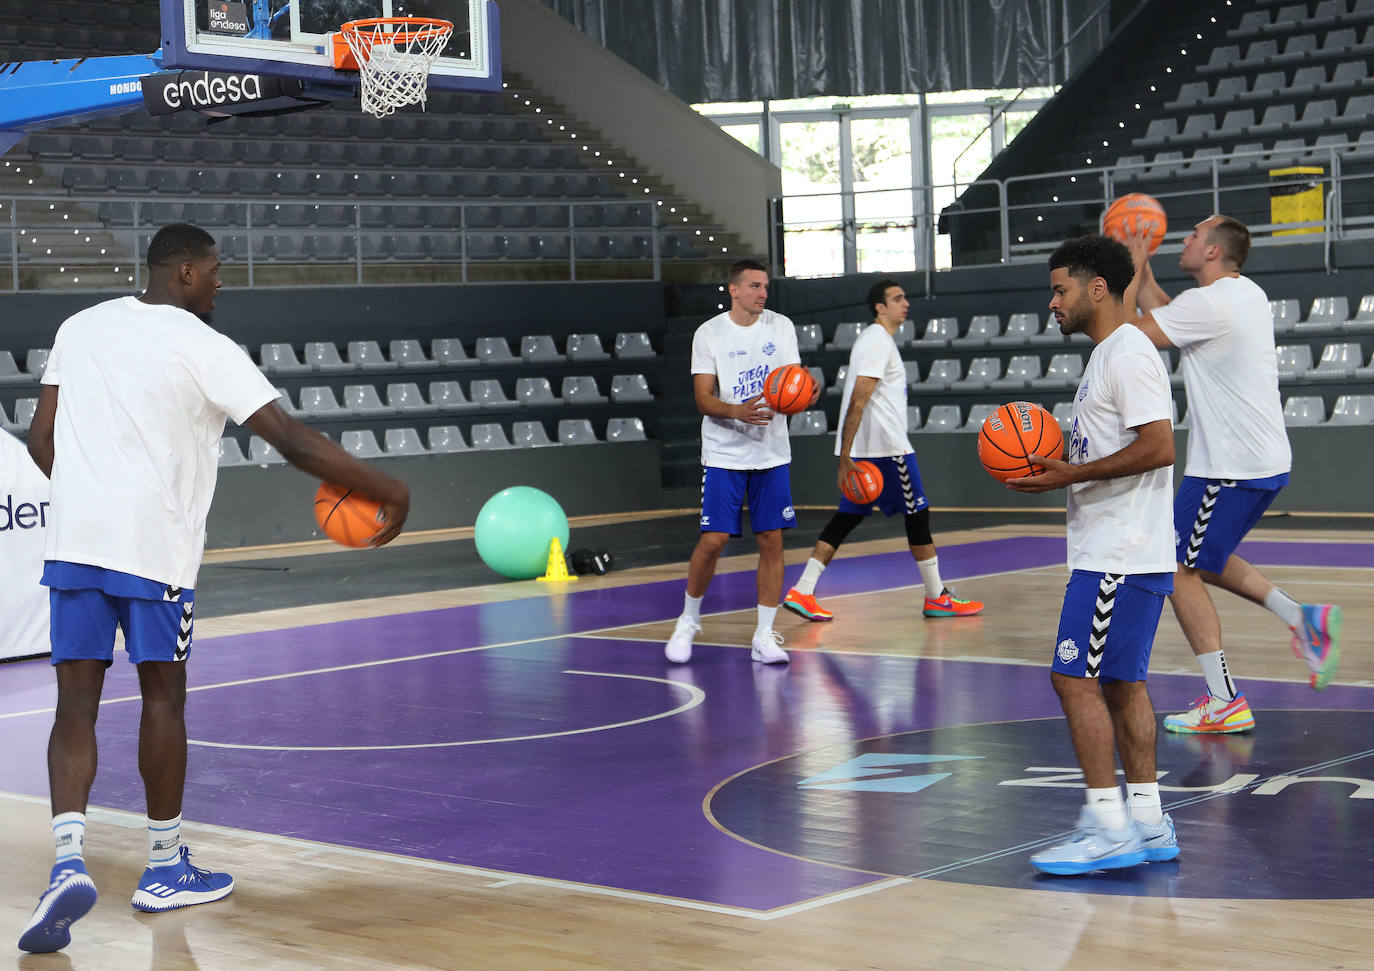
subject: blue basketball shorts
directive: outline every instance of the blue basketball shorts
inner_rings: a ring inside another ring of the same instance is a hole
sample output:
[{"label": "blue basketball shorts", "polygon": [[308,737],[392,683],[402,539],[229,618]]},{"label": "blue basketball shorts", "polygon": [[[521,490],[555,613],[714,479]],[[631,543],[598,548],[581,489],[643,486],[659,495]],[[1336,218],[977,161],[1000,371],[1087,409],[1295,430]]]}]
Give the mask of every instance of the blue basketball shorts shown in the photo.
[{"label": "blue basketball shorts", "polygon": [[123,631],[128,660],[135,664],[151,661],[185,662],[188,658],[192,645],[194,590],[176,587],[115,571],[78,564],[50,561],[46,564],[42,582],[50,587],[50,635],[53,665],[68,660],[100,660],[112,665],[116,628]]},{"label": "blue basketball shorts", "polygon": [[1067,585],[1051,670],[1070,677],[1098,678],[1102,681],[1142,682],[1146,680],[1151,651],[1165,597],[1173,591],[1173,573],[1121,575],[1074,569]]},{"label": "blue basketball shorts", "polygon": [[1277,488],[1251,488],[1234,480],[1222,480],[1185,477],[1177,493],[1174,506],[1176,561],[1184,566],[1216,574],[1223,572],[1227,561],[1250,530],[1258,521],[1281,490]]},{"label": "blue basketball shorts", "polygon": [[755,533],[794,527],[795,517],[790,490],[789,464],[763,470],[735,470],[704,466],[703,472],[700,532],[724,532],[735,538],[741,534],[742,512],[746,497],[749,509],[751,530]]},{"label": "blue basketball shorts", "polygon": [[883,489],[878,498],[873,504],[864,506],[857,505],[842,495],[838,505],[839,512],[863,515],[868,515],[876,509],[889,517],[896,514],[911,515],[929,506],[914,453],[908,453],[902,456],[856,459],[873,463],[880,470],[883,480]]}]

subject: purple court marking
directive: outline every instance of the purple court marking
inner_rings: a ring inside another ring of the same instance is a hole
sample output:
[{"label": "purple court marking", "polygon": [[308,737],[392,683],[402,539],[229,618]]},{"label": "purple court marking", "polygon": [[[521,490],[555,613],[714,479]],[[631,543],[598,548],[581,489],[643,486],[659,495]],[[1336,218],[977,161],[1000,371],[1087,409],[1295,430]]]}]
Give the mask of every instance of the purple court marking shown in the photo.
[{"label": "purple court marking", "polygon": [[[751,664],[743,650],[702,647],[690,666],[668,665],[657,643],[575,635],[579,632],[671,619],[680,609],[683,582],[678,580],[197,641],[192,686],[273,678],[194,692],[187,712],[192,739],[226,746],[377,746],[375,751],[330,752],[194,747],[187,785],[186,816],[199,822],[758,911],[770,910],[872,883],[885,876],[781,855],[743,842],[711,825],[702,802],[722,782],[765,763],[878,736],[975,723],[1061,717],[1044,671],[1029,666],[795,652],[790,670]],[[137,702],[107,704],[101,713],[101,768],[92,804],[142,812],[143,794],[136,770]],[[1063,564],[1063,539],[1028,537],[949,546],[941,550],[942,568],[951,579]],[[44,753],[50,714],[4,718],[3,789],[40,796],[47,793]],[[907,552],[838,559],[827,574],[827,592],[838,594],[890,587],[916,575]],[[40,660],[0,667],[0,712],[20,712],[52,705],[50,666]],[[753,607],[752,570],[713,583],[705,608],[717,612]],[[1256,708],[1311,707],[1315,696],[1305,685],[1255,682],[1249,691]],[[1177,710],[1196,694],[1199,678],[1175,676],[1151,682],[1158,707]],[[1369,691],[1337,685],[1319,696],[1322,708],[1370,708]],[[137,695],[135,671],[121,659],[107,675],[106,699]],[[760,809],[789,831],[815,823],[782,801]],[[1327,545],[1374,562],[1374,549],[1322,543],[1306,560],[1326,563]],[[704,702],[669,718],[654,718],[691,700],[688,684],[705,694]],[[1258,544],[1273,558],[1304,548],[1295,544]],[[862,840],[862,826],[848,826],[827,838]],[[589,728],[638,719],[641,723],[601,732]],[[397,744],[446,746],[398,751]]]}]

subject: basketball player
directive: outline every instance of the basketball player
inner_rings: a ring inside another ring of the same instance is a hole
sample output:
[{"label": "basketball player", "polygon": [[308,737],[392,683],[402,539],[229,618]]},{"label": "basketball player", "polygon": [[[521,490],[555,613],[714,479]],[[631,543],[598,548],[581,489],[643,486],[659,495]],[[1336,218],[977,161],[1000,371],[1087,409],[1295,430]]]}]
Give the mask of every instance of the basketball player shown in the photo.
[{"label": "basketball player", "polygon": [[[1126,320],[1122,299],[1135,271],[1130,252],[1123,244],[1097,235],[1068,240],[1050,256],[1052,299],[1049,306],[1065,335],[1085,333],[1094,345],[1073,403],[1073,421],[1066,463],[1055,457],[1034,458],[1048,469],[1038,476],[1009,479],[1009,487],[1031,494],[1067,486],[1067,535],[1069,576],[1050,675],[1061,702],[1088,791],[1071,838],[1032,855],[1031,864],[1039,872],[1066,875],[1172,859],[1179,853],[1172,820],[1162,812],[1155,767],[1156,722],[1146,683],[1150,653],[1165,597],[1171,591],[1175,566],[1169,525],[1174,447],[1168,374],[1149,340]],[[1116,782],[1113,748],[1119,753],[1129,793],[1125,802]]]},{"label": "basketball player", "polygon": [[51,482],[51,506],[43,583],[50,588],[51,646],[58,694],[48,757],[56,857],[49,884],[18,942],[21,950],[52,952],[70,943],[69,925],[93,907],[97,891],[84,865],[85,811],[98,760],[95,726],[106,669],[112,664],[116,626],[122,628],[128,657],[137,667],[142,703],[138,760],[147,800],[148,862],[132,898],[134,909],[157,912],[218,900],[234,889],[231,876],[195,867],[179,835],[188,747],[185,726],[186,662],[191,651],[195,590],[217,470],[217,448],[227,416],[252,429],[301,470],[379,499],[384,519],[371,545],[381,546],[399,534],[408,513],[409,495],[405,484],[354,459],[324,436],[289,418],[277,403],[277,392],[233,341],[207,326],[218,288],[220,263],[214,238],[195,226],[174,223],[159,230],[148,247],[149,288],[140,296],[108,300],[68,318],[57,332],[30,432],[29,452]]},{"label": "basketball player", "polygon": [[703,415],[701,460],[703,469],[700,539],[690,560],[684,608],[664,649],[668,661],[685,663],[691,659],[693,638],[700,629],[701,604],[728,538],[741,534],[742,507],[747,496],[750,522],[760,552],[757,573],[757,624],[751,640],[751,659],[767,664],[785,664],[790,659],[780,646],[782,639],[772,628],[782,590],[783,566],[782,529],[796,525],[789,483],[790,445],[785,417],[775,414],[763,400],[762,389],[770,369],[800,362],[794,327],[789,318],[765,309],[769,279],[764,265],[749,259],[733,263],[728,278],[731,308],[701,324],[694,335],[691,365],[696,405]]},{"label": "basketball player", "polygon": [[1341,615],[1339,606],[1299,604],[1234,552],[1289,479],[1291,460],[1279,393],[1272,313],[1265,291],[1240,272],[1250,250],[1249,229],[1233,218],[1215,214],[1199,222],[1185,240],[1178,265],[1199,284],[1171,300],[1154,279],[1149,262],[1148,240],[1140,233],[1129,238],[1138,279],[1127,295],[1128,316],[1160,349],[1179,348],[1191,425],[1185,475],[1174,504],[1176,556],[1180,565],[1171,602],[1182,629],[1203,670],[1208,690],[1186,712],[1164,718],[1167,731],[1190,734],[1243,732],[1254,728],[1255,719],[1243,692],[1237,689],[1224,658],[1219,617],[1205,584],[1215,585],[1269,609],[1291,628],[1293,651],[1309,665],[1311,687],[1320,691],[1330,682],[1339,664]]},{"label": "basketball player", "polygon": [[811,621],[830,621],[834,614],[819,604],[813,592],[824,570],[850,532],[877,507],[887,516],[903,513],[909,547],[925,586],[924,617],[968,617],[982,612],[983,603],[954,597],[940,577],[938,559],[930,528],[930,510],[908,435],[906,373],[894,336],[908,314],[909,302],[901,286],[888,278],[875,283],[866,296],[868,309],[876,315],[873,323],[861,332],[850,352],[834,454],[839,457],[837,480],[841,485],[854,466],[854,456],[873,462],[883,474],[883,491],[874,504],[859,505],[842,496],[837,511],[819,537],[801,577],[782,602],[785,608]]}]

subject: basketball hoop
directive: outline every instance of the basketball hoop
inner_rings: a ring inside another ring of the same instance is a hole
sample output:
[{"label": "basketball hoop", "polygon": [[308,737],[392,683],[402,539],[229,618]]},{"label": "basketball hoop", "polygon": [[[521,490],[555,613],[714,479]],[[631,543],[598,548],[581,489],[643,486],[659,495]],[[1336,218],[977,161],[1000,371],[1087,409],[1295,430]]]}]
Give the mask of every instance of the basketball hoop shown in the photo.
[{"label": "basketball hoop", "polygon": [[342,25],[338,34],[333,35],[334,67],[360,71],[361,109],[381,119],[402,106],[415,104],[425,105],[430,70],[449,40],[453,30],[452,22],[437,19],[410,17],[392,17],[355,20]]}]

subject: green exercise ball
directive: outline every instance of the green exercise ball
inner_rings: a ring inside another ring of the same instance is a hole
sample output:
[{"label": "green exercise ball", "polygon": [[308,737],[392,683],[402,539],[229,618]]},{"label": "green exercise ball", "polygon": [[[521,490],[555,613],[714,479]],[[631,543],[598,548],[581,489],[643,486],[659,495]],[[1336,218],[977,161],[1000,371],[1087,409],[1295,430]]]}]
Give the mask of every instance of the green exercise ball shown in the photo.
[{"label": "green exercise ball", "polygon": [[569,528],[566,515],[553,497],[538,489],[526,486],[516,486],[502,490],[490,498],[479,511],[475,525],[474,540],[479,557],[492,570],[511,579],[528,579],[545,575],[551,539],[557,538],[563,550],[567,550]]}]

